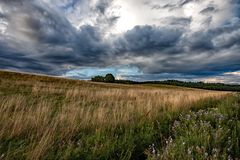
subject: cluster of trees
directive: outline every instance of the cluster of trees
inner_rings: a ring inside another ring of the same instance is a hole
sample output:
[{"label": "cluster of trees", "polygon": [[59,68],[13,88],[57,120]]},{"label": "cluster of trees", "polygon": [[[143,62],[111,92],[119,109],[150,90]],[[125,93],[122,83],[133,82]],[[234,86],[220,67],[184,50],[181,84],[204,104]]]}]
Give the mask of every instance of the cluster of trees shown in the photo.
[{"label": "cluster of trees", "polygon": [[106,74],[105,78],[104,76],[99,76],[99,75],[92,78],[91,80],[95,82],[101,82],[114,83],[115,82],[115,78],[112,74],[108,73],[110,74]]}]

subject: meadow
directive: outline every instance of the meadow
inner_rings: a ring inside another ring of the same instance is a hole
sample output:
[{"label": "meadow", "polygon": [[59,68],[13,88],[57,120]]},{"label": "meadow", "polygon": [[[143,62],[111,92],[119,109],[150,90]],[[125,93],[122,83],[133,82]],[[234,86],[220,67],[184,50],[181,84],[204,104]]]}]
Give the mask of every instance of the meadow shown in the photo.
[{"label": "meadow", "polygon": [[176,87],[165,85],[132,85],[99,83],[75,80],[0,71],[0,159],[121,159],[215,159],[240,158],[239,137],[240,139],[240,98],[237,93],[214,91]]}]

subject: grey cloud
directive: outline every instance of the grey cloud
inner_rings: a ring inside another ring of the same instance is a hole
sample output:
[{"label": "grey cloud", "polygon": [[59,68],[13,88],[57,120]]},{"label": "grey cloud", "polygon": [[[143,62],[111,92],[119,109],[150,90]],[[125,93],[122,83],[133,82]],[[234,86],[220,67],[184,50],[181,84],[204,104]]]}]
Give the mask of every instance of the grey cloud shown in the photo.
[{"label": "grey cloud", "polygon": [[213,40],[215,46],[218,47],[225,48],[229,48],[233,46],[234,45],[240,45],[240,29],[237,30],[227,34],[226,33],[219,35],[214,39]]},{"label": "grey cloud", "polygon": [[153,9],[159,10],[160,9],[165,9],[170,8],[171,9],[176,8],[176,5],[174,4],[167,4],[162,6],[157,4],[153,5],[150,7]]},{"label": "grey cloud", "polygon": [[[106,30],[113,25],[116,21],[118,17],[113,14],[111,10],[111,8],[113,0],[88,0],[90,1],[82,0],[81,1],[75,0],[71,0],[73,1],[68,2],[64,5],[65,15],[72,24],[77,28],[81,25],[90,25],[97,26],[102,29]],[[74,2],[74,5],[71,4]]]},{"label": "grey cloud", "polygon": [[0,51],[1,52],[0,61],[0,68],[3,69],[10,69],[14,70],[30,72],[39,73],[50,74],[54,74],[55,70],[54,72],[56,66],[55,66],[51,64],[44,64],[44,62],[40,62],[40,61],[33,58],[26,57],[25,54],[20,53],[11,51],[7,51],[2,49]]},{"label": "grey cloud", "polygon": [[213,46],[211,37],[212,38],[208,32],[201,31],[197,31],[199,32],[192,33],[189,35],[185,36],[181,43],[183,43],[182,45],[189,47],[191,53],[191,51],[196,51],[200,52],[203,51],[210,50],[214,49]]},{"label": "grey cloud", "polygon": [[200,12],[200,13],[205,14],[211,13],[216,11],[216,8],[214,6],[210,6],[206,8],[201,11]]},{"label": "grey cloud", "polygon": [[177,9],[179,9],[181,7],[180,4],[166,4],[162,6],[163,5],[153,4],[151,6],[152,11],[153,10],[168,9],[170,11]]},{"label": "grey cloud", "polygon": [[6,4],[12,4],[23,5],[25,1],[26,2],[28,1],[26,0],[1,0],[1,3]]},{"label": "grey cloud", "polygon": [[180,2],[180,6],[183,6],[193,1],[198,1],[196,0],[182,0],[184,1]]},{"label": "grey cloud", "polygon": [[178,9],[189,3],[195,1],[199,1],[197,0],[183,0],[179,1],[179,0],[175,3],[168,3],[164,5],[154,4],[148,3],[150,4],[147,4],[151,6],[151,9],[156,10],[163,9],[167,9],[171,10]]},{"label": "grey cloud", "polygon": [[[82,27],[78,30],[72,27],[68,20],[58,12],[49,8],[38,2],[34,3],[30,2],[24,5],[18,1],[11,1],[11,4],[4,0],[5,5],[10,9],[13,2],[17,10],[12,11],[7,14],[9,26],[8,27],[8,32],[12,34],[11,37],[6,36],[5,40],[7,44],[11,44],[12,47],[7,46],[1,49],[1,60],[7,62],[2,64],[1,68],[9,67],[14,68],[19,68],[25,70],[39,71],[41,70],[46,73],[53,72],[53,68],[61,68],[63,64],[82,65],[95,65],[99,64],[104,52],[107,48],[102,39],[102,34],[97,27],[93,27],[88,25]],[[29,50],[26,45],[27,42],[33,42],[34,48]],[[25,46],[25,52],[23,51],[16,52],[19,46]],[[49,64],[55,66],[50,68],[48,64]],[[18,44],[15,44],[16,39],[18,39]],[[4,45],[2,40],[0,44]]]},{"label": "grey cloud", "polygon": [[192,19],[193,18],[172,18],[171,21],[170,25],[171,24],[172,25],[176,25],[187,26],[191,23]]},{"label": "grey cloud", "polygon": [[183,32],[183,30],[179,29],[175,29],[152,26],[137,26],[132,29],[132,30],[128,31],[119,39],[115,42],[115,45],[117,52],[122,53],[131,52],[137,54],[135,55],[147,54],[149,55],[156,51],[163,51],[168,48],[175,46],[178,41],[180,38]]},{"label": "grey cloud", "polygon": [[[225,25],[211,29],[188,33],[184,30],[173,30],[159,27],[147,26],[136,27],[132,30],[125,33],[121,39],[118,39],[116,46],[117,47],[117,52],[121,53],[120,56],[127,52],[126,57],[123,57],[123,61],[127,61],[141,68],[146,73],[158,74],[163,72],[174,73],[181,73],[195,75],[203,74],[206,75],[206,71],[212,71],[207,74],[222,73],[228,70],[240,70],[240,57],[238,53],[240,49],[239,38],[239,19],[232,19]],[[143,61],[136,58],[146,59]],[[165,37],[162,40],[161,36]]]},{"label": "grey cloud", "polygon": [[222,26],[207,30],[203,30],[196,32],[195,32],[188,34],[182,39],[184,44],[183,45],[190,47],[191,51],[208,51],[221,49],[223,47],[228,48],[234,45],[235,44],[239,44],[239,39],[238,39],[240,23],[240,19],[236,18],[234,18],[227,24]]},{"label": "grey cloud", "polygon": [[97,6],[96,4],[96,9],[100,11],[100,13],[105,14],[106,10],[112,2],[112,0],[104,0],[102,1],[98,1]]},{"label": "grey cloud", "polygon": [[6,15],[5,14],[0,12],[0,18],[2,19],[6,19]]},{"label": "grey cloud", "polygon": [[163,19],[164,18],[158,19],[153,19],[155,20],[161,23],[161,24],[168,25],[172,26],[185,28],[191,24],[192,20],[192,18],[191,17],[187,18],[183,17],[178,17],[170,16],[172,17],[168,17]]},{"label": "grey cloud", "polygon": [[[5,7],[9,10],[6,14],[9,23],[8,28],[8,32],[17,38],[27,38],[31,41],[38,41],[41,43],[66,43],[74,34],[74,30],[68,21],[57,12],[52,9],[47,7],[42,4],[35,1],[27,2],[29,1],[11,1],[9,2],[5,1]],[[16,9],[12,9],[13,2]]]}]

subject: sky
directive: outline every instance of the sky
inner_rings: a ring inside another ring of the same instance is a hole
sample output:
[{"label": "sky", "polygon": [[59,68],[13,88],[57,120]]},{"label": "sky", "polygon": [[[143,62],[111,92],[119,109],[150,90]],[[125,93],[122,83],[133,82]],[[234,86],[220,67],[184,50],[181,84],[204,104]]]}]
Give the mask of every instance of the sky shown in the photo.
[{"label": "sky", "polygon": [[36,73],[82,79],[89,79],[94,76],[112,73],[119,79],[126,79],[138,81],[159,80],[174,79],[188,81],[196,81],[230,83],[240,83],[240,0],[119,0],[0,0],[0,69],[14,71]]}]

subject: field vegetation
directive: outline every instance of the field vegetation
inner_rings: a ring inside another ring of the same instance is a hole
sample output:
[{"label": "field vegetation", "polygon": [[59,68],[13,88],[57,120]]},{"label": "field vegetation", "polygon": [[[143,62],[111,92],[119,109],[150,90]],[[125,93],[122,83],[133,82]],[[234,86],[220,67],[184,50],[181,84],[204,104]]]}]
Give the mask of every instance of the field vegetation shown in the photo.
[{"label": "field vegetation", "polygon": [[240,158],[239,147],[239,136],[240,123],[239,119],[240,109],[239,110],[240,99],[237,93],[213,91],[167,86],[157,86],[110,84],[65,79],[43,76],[38,76],[9,72],[0,72],[0,159],[175,159],[178,157],[184,159],[201,159]]}]

